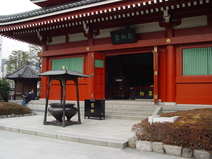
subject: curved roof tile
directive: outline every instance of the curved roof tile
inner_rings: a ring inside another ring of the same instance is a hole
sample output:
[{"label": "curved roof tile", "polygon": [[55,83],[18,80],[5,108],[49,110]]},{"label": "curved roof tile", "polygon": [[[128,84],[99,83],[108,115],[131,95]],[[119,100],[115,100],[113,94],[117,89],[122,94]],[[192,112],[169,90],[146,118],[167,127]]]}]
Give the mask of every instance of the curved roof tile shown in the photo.
[{"label": "curved roof tile", "polygon": [[5,77],[8,79],[14,79],[21,78],[34,79],[38,79],[40,78],[38,74],[40,74],[34,70],[34,68],[33,70],[29,64],[27,64],[25,65],[11,73],[6,75]]},{"label": "curved roof tile", "polygon": [[46,14],[49,13],[56,12],[62,10],[73,8],[89,4],[96,3],[103,1],[107,1],[105,0],[85,0],[78,2],[74,2],[70,3],[57,6],[50,7],[44,8],[42,8],[26,12],[22,13],[15,14],[6,16],[0,16],[0,23],[13,21],[27,18],[32,17],[33,17]]}]

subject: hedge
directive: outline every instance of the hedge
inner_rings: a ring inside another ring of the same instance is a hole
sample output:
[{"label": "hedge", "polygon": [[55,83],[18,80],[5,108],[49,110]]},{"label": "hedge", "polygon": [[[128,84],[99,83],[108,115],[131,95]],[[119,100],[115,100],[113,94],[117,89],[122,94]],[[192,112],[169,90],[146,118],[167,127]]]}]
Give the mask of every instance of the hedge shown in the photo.
[{"label": "hedge", "polygon": [[33,111],[31,109],[21,105],[14,103],[0,102],[0,115],[9,115],[13,114],[17,115],[22,114],[29,114]]},{"label": "hedge", "polygon": [[209,151],[211,154],[212,152],[212,108],[209,108],[205,109],[197,109],[185,111],[181,111],[168,113],[158,114],[162,117],[164,117],[179,116],[179,117],[175,122],[171,123],[154,123],[150,124],[147,118],[140,123],[136,124],[132,127],[132,131],[134,131],[139,141],[140,140],[162,142],[165,144],[175,145],[189,148],[193,149],[197,149]]}]

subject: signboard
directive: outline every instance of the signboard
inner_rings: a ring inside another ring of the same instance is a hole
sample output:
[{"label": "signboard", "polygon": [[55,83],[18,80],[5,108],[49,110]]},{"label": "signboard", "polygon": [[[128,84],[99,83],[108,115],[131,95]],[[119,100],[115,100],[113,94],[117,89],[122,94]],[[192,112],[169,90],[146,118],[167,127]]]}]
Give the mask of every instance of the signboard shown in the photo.
[{"label": "signboard", "polygon": [[111,32],[112,44],[116,45],[118,44],[131,43],[135,43],[136,41],[136,36],[135,29],[124,29],[126,30],[113,31]]}]

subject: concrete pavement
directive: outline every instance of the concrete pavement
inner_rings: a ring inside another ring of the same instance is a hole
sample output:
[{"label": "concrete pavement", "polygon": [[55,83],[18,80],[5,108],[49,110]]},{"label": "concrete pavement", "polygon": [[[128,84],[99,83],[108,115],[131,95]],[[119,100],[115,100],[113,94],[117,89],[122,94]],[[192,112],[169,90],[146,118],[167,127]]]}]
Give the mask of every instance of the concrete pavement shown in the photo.
[{"label": "concrete pavement", "polygon": [[[39,115],[31,116],[4,118],[0,119],[0,158],[14,159],[23,159],[27,158],[36,159],[49,158],[53,159],[55,158],[59,159],[64,157],[68,158],[85,159],[95,159],[99,158],[108,159],[147,159],[184,159],[186,158],[166,155],[164,154],[159,154],[152,152],[144,152],[128,148],[122,149],[127,146],[126,144],[128,139],[134,135],[131,129],[133,125],[139,122],[134,120],[106,119],[107,120],[86,119],[82,118],[82,125],[74,125],[65,127],[48,125],[43,125],[43,114],[37,114]],[[47,120],[54,120],[52,116],[48,116]]]},{"label": "concrete pavement", "polygon": [[74,158],[75,159],[129,159],[186,159],[186,158],[171,156],[163,154],[158,154],[153,152],[149,152],[139,151],[132,149],[128,148],[124,149],[120,149],[101,146],[92,145],[66,141],[64,140],[60,140],[31,135],[0,130],[0,158],[13,159],[63,159],[65,158],[70,159]]},{"label": "concrete pavement", "polygon": [[[126,148],[128,139],[134,135],[131,129],[133,125],[140,121],[131,120],[109,119],[104,120],[94,119],[87,119],[81,118],[82,124],[78,125],[74,125],[63,127],[61,126],[43,125],[43,114],[39,114],[34,116],[26,116],[22,117],[6,118],[0,119],[0,129],[6,130],[23,133],[33,135],[52,138],[66,140],[70,141],[90,144],[118,148]],[[52,116],[48,116],[47,121],[56,120]],[[73,121],[77,121],[77,116],[72,118]]]}]

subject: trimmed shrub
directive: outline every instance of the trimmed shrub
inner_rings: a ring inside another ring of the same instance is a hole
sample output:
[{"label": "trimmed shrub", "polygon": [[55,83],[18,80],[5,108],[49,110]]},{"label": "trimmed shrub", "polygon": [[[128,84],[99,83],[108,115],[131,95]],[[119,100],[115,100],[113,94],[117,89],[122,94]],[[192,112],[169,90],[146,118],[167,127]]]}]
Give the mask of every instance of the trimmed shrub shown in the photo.
[{"label": "trimmed shrub", "polygon": [[33,111],[31,109],[21,105],[14,103],[0,102],[0,115],[9,115],[13,114],[17,115],[22,114],[29,114]]},{"label": "trimmed shrub", "polygon": [[10,87],[9,83],[5,78],[1,78],[3,79],[0,79],[0,100],[3,101],[7,102],[8,100],[9,93]]},{"label": "trimmed shrub", "polygon": [[173,123],[154,123],[150,124],[147,118],[140,123],[136,124],[132,127],[132,131],[134,131],[139,141],[140,140],[163,142],[165,144],[167,144],[181,146],[194,149],[206,150],[212,153],[212,108],[207,108],[209,109],[197,109],[185,111],[182,111],[167,113],[160,114],[161,117],[166,117],[179,116],[179,118]]}]

